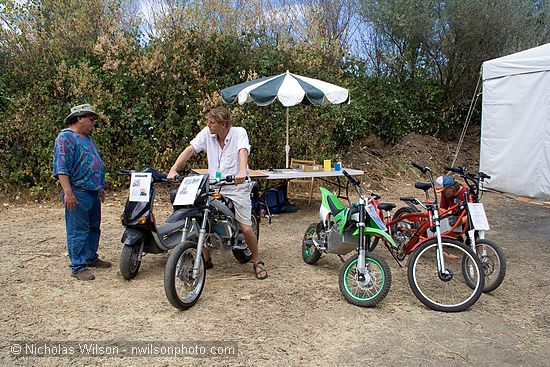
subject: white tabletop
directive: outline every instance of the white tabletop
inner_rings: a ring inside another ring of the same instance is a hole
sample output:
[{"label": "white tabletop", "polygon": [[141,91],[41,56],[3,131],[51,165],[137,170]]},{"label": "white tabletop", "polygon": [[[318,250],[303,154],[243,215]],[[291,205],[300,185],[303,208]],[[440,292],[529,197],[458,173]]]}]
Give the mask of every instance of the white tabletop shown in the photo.
[{"label": "white tabletop", "polygon": [[[317,171],[307,172],[291,169],[275,169],[271,170],[257,170],[268,177],[262,177],[269,180],[279,180],[299,178],[315,178],[332,177],[336,177],[343,176],[342,171],[336,171],[333,169],[330,171],[322,171],[324,170]],[[365,173],[361,170],[351,169],[349,168],[344,169],[352,176],[362,175]]]}]

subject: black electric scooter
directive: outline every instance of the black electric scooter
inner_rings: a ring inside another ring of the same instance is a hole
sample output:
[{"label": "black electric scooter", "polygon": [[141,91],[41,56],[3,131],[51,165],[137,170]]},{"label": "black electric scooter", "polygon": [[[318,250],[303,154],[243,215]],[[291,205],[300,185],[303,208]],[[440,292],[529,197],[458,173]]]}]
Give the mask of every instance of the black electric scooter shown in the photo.
[{"label": "black electric scooter", "polygon": [[[187,239],[191,239],[199,234],[189,224],[189,218],[195,217],[201,214],[196,208],[185,208],[173,206],[173,212],[167,219],[164,225],[158,227],[153,212],[153,204],[155,196],[155,184],[161,183],[165,184],[181,182],[182,178],[177,177],[172,181],[168,180],[166,174],[160,173],[153,169],[148,168],[138,173],[151,173],[151,181],[149,201],[145,202],[128,201],[127,199],[121,219],[122,224],[125,228],[121,241],[123,245],[119,265],[120,272],[123,278],[127,280],[133,279],[137,275],[144,255],[149,253],[156,254],[166,252]],[[170,194],[171,203],[173,204],[177,190],[173,190]],[[120,171],[124,175],[131,176],[132,171]]]}]

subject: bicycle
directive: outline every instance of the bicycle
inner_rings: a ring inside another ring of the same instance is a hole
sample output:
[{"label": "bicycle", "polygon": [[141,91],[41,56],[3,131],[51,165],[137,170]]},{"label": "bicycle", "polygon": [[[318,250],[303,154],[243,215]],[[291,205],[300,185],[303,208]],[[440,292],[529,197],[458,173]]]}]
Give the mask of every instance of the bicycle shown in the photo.
[{"label": "bicycle", "polygon": [[[485,239],[485,231],[489,229],[483,206],[476,207],[476,213],[472,212],[473,204],[480,204],[480,200],[483,192],[482,186],[485,179],[490,179],[490,176],[482,172],[467,172],[465,167],[460,166],[456,167],[443,167],[448,171],[454,172],[463,178],[468,188],[463,201],[458,204],[461,211],[457,224],[460,223],[462,217],[466,217],[466,221],[463,230],[457,235],[461,236],[467,232],[466,244],[470,246],[480,259],[482,264],[485,275],[485,293],[491,292],[500,286],[504,279],[506,271],[506,258],[503,251],[497,244],[492,241]],[[482,222],[476,225],[473,215],[481,215]]]},{"label": "bicycle", "polygon": [[[421,165],[415,162],[410,162],[413,166],[421,171],[428,179],[430,183],[416,182],[415,187],[424,191],[428,198],[428,191],[432,188],[435,200],[423,202],[414,197],[400,198],[412,205],[415,209],[408,213],[401,213],[399,219],[386,221],[386,228],[395,240],[396,246],[380,237],[400,266],[405,257],[409,256],[407,274],[410,287],[417,298],[425,305],[434,310],[446,312],[453,312],[464,311],[473,305],[479,298],[484,288],[485,275],[482,271],[483,267],[479,258],[470,247],[448,235],[442,235],[439,209],[433,176],[429,167]],[[418,212],[417,205],[423,208],[427,213]],[[394,205],[383,205],[391,209]],[[426,237],[429,230],[432,234]]]},{"label": "bicycle", "polygon": [[[463,178],[468,188],[464,195],[463,200],[446,209],[440,209],[440,218],[444,235],[455,238],[471,247],[481,260],[485,276],[485,284],[483,292],[488,293],[498,288],[504,279],[506,270],[506,259],[502,250],[495,242],[485,239],[485,230],[488,230],[488,226],[475,228],[473,224],[472,213],[472,204],[479,204],[482,194],[482,185],[485,179],[491,178],[482,172],[466,172],[466,167],[443,167],[448,171],[454,172]],[[412,238],[416,232],[420,239],[435,235],[429,228],[424,231],[419,230],[425,224],[428,218],[428,213],[422,212],[416,207],[414,198],[400,198],[410,205],[398,209],[390,220],[390,210],[381,209],[387,211],[383,218],[385,223],[390,230],[392,237],[398,245],[397,249],[389,250],[399,262],[406,258],[405,246]],[[414,187],[424,190],[428,201],[429,198],[428,191],[431,187],[428,183],[417,182]],[[374,250],[379,241],[377,237],[372,243],[370,251]],[[478,206],[476,210],[481,210],[481,215],[485,216],[483,208]],[[458,211],[459,215],[454,214]]]}]

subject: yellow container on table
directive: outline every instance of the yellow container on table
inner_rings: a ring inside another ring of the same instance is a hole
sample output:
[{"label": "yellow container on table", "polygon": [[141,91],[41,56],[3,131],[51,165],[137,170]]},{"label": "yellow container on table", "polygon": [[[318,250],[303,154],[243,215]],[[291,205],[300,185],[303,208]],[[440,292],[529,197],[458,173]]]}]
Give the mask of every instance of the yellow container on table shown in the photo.
[{"label": "yellow container on table", "polygon": [[332,167],[332,164],[331,160],[324,160],[324,171],[331,171]]}]

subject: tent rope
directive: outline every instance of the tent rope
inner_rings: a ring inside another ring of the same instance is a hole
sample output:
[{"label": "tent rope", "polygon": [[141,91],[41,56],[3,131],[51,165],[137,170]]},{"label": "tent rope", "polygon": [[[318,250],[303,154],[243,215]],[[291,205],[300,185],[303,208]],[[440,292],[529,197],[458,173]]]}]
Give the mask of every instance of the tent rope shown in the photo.
[{"label": "tent rope", "polygon": [[480,83],[482,75],[482,68],[480,68],[479,76],[469,109],[463,129],[456,149],[451,166],[454,167],[461,147],[463,143],[468,127],[472,117],[475,106],[479,97],[483,93],[479,92],[480,87]]}]

